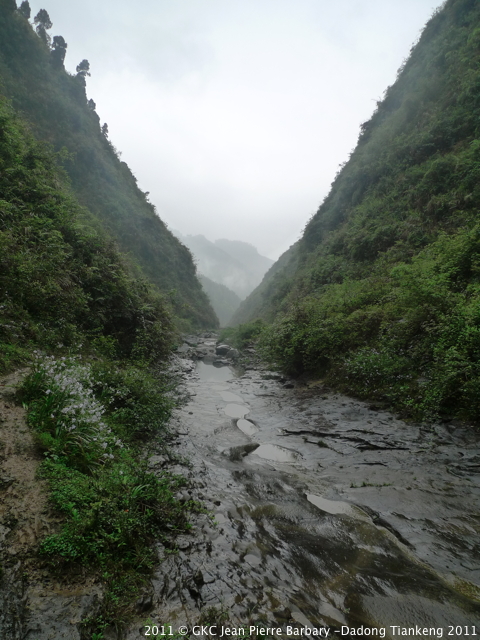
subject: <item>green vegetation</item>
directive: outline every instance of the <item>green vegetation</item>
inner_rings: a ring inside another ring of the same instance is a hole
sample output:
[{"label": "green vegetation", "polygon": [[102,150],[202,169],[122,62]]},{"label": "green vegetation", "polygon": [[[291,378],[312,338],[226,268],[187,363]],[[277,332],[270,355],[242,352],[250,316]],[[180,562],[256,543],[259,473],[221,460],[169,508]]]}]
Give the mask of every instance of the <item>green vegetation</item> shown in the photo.
[{"label": "green vegetation", "polygon": [[222,327],[226,326],[239,305],[241,301],[237,294],[225,286],[214,281],[200,274],[199,279],[205,292],[209,298]]},{"label": "green vegetation", "polygon": [[41,544],[40,553],[55,570],[72,571],[82,566],[98,572],[107,586],[100,618],[90,621],[92,631],[101,624],[120,623],[132,612],[131,603],[157,559],[151,545],[153,540],[174,532],[189,529],[185,510],[195,505],[180,505],[172,493],[185,483],[184,478],[150,473],[139,455],[139,443],[164,429],[172,406],[161,377],[155,377],[143,368],[132,365],[120,367],[97,359],[94,365],[82,363],[77,358],[38,357],[20,392],[23,401],[28,404],[28,420],[46,457],[40,472],[50,483],[52,505],[64,518],[60,531],[46,537]]},{"label": "green vegetation", "polygon": [[148,200],[148,195],[140,190],[132,172],[108,139],[108,125],[101,126],[93,100],[87,100],[85,89],[86,78],[90,73],[88,60],[83,60],[77,65],[77,75],[69,75],[62,66],[68,45],[60,35],[54,38],[51,47],[48,31],[54,21],[44,9],[35,17],[36,33],[28,22],[25,9],[16,11],[14,0],[6,6],[0,5],[0,93],[11,100],[14,109],[28,121],[36,138],[52,145],[71,182],[71,188],[78,202],[94,216],[95,226],[106,230],[128,257],[126,264],[130,272],[138,276],[140,272],[163,293],[169,296],[177,318],[176,322],[184,329],[193,326],[211,328],[219,324],[197,278],[190,252],[167,229]]},{"label": "green vegetation", "polygon": [[480,416],[478,389],[480,382],[480,255],[478,213],[480,198],[480,4],[471,0],[450,0],[432,17],[393,86],[388,88],[371,119],[362,125],[358,145],[339,172],[326,199],[307,226],[302,239],[273,267],[257,292],[241,306],[236,315],[237,322],[262,317],[272,322],[259,338],[265,356],[290,373],[322,376],[338,387],[361,397],[382,399],[411,417],[433,419],[446,414],[478,423]]},{"label": "green vegetation", "polygon": [[168,353],[173,336],[172,316],[167,301],[145,281],[132,277],[114,244],[95,227],[91,217],[62,187],[62,176],[56,165],[56,156],[31,136],[4,100],[0,100],[0,285],[2,314],[0,328],[0,372],[28,359],[33,345],[54,349],[60,344],[72,348],[86,340],[108,345],[113,354],[120,357],[163,357]]},{"label": "green vegetation", "polygon": [[229,344],[239,349],[243,349],[251,344],[256,342],[266,325],[261,319],[260,319],[253,322],[240,325],[237,327],[229,327],[222,329],[219,338],[221,342],[225,341]]},{"label": "green vegetation", "polygon": [[[155,447],[163,448],[166,425],[174,402],[172,387],[162,370],[176,339],[178,326],[215,326],[216,320],[198,282],[190,254],[165,228],[128,169],[100,129],[98,118],[85,98],[85,76],[89,74],[88,60],[78,64],[76,77],[67,75],[62,67],[67,43],[57,35],[50,48],[48,13],[38,14],[37,35],[28,23],[28,2],[17,12],[14,1],[0,5],[0,90],[12,100],[0,96],[0,374],[26,364],[32,367],[19,394],[28,411],[28,420],[44,458],[40,472],[50,486],[50,503],[61,518],[56,530],[40,542],[39,554],[53,571],[73,577],[89,572],[106,586],[98,615],[84,621],[85,635],[101,638],[107,625],[120,624],[134,612],[134,604],[157,559],[152,543],[160,538],[174,551],[174,533],[188,530],[187,513],[196,504],[180,504],[173,496],[185,479],[148,470],[145,447],[155,438]],[[117,246],[131,253],[125,258]]]}]

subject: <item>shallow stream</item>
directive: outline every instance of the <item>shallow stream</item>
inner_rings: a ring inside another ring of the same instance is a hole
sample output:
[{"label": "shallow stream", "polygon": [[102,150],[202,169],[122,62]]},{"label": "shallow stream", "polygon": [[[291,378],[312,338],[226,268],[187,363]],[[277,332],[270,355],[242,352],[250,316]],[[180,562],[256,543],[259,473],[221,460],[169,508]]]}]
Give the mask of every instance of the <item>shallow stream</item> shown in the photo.
[{"label": "shallow stream", "polygon": [[[179,553],[166,555],[154,578],[150,619],[159,624],[194,624],[206,609],[236,625],[263,624],[269,627],[296,624],[299,628],[328,626],[353,638],[360,627],[385,629],[385,638],[398,638],[401,633],[394,628],[428,627],[449,636],[450,625],[456,629],[452,637],[480,635],[480,440],[472,429],[408,424],[389,413],[315,386],[287,389],[276,376],[260,370],[249,370],[237,377],[230,368],[183,360],[185,390],[190,400],[175,414],[176,452],[190,460],[190,476],[193,486],[186,498],[201,499],[214,517],[214,522],[206,513],[195,517],[192,533],[179,538]],[[127,638],[138,638],[140,620]],[[201,348],[214,350],[213,342],[204,340]]]}]

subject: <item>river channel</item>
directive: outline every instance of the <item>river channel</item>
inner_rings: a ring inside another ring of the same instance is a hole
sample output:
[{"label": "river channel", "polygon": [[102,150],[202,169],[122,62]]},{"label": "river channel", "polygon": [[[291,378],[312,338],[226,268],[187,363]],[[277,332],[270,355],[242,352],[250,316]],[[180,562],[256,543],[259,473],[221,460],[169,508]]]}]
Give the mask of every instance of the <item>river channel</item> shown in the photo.
[{"label": "river channel", "polygon": [[[301,628],[329,627],[332,633],[355,638],[360,628],[383,629],[386,638],[399,638],[403,628],[423,627],[436,637],[463,637],[480,636],[480,439],[473,429],[446,424],[430,425],[408,424],[389,412],[312,384],[307,386],[285,385],[280,376],[257,367],[238,375],[232,368],[189,359],[187,351],[179,360],[187,402],[177,410],[171,427],[175,434],[172,450],[188,460],[187,474],[192,484],[182,498],[201,500],[209,513],[194,515],[192,532],[178,539],[178,553],[170,554],[159,544],[159,555],[165,557],[154,577],[148,618],[152,624],[192,625],[201,619],[231,625],[257,624],[285,629],[288,624]],[[144,635],[145,616],[128,633],[129,640]],[[198,340],[203,353],[215,351],[215,340],[208,337]],[[151,456],[150,467],[162,466],[164,457]],[[417,630],[409,637],[426,637]]]}]

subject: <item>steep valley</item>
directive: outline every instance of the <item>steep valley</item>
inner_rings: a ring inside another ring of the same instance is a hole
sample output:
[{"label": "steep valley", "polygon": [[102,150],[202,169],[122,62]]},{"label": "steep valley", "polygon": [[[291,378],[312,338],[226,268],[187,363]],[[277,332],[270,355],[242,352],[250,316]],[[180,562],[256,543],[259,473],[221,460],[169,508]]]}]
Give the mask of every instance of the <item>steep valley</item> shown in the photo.
[{"label": "steep valley", "polygon": [[476,0],[448,0],[432,17],[370,119],[362,125],[357,146],[337,174],[331,190],[297,242],[274,264],[246,242],[173,235],[110,140],[86,91],[89,61],[83,60],[72,75],[63,69],[66,43],[47,35],[50,19],[43,8],[31,22],[29,2],[0,1],[0,640],[134,640],[150,636],[179,639],[231,635],[274,638],[375,636],[395,640],[401,636],[473,639],[480,634],[480,53],[480,3]]}]

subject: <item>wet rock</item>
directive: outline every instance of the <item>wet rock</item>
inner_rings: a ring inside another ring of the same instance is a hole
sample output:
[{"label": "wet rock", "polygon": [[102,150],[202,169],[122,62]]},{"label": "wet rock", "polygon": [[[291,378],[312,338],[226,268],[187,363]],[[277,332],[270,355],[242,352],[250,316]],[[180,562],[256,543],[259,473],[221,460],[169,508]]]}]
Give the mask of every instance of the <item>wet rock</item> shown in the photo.
[{"label": "wet rock", "polygon": [[274,373],[267,373],[265,374],[264,374],[260,377],[264,380],[271,380],[280,381],[284,380],[280,374]]},{"label": "wet rock", "polygon": [[151,594],[147,594],[149,595],[144,595],[138,599],[135,606],[138,613],[143,613],[147,612],[151,610],[153,606],[153,598]]},{"label": "wet rock", "polygon": [[261,564],[261,558],[260,558],[255,555],[251,554],[247,554],[244,558],[244,561],[248,564],[253,567],[256,567]]},{"label": "wet rock", "polygon": [[182,536],[178,538],[176,543],[178,548],[182,551],[184,551],[188,550],[191,546],[191,540],[183,536]]},{"label": "wet rock", "polygon": [[167,461],[167,457],[162,455],[152,455],[148,460],[148,466],[151,468],[160,467],[164,465]]},{"label": "wet rock", "polygon": [[215,582],[216,578],[211,574],[207,572],[204,572],[203,575],[203,580],[205,584],[211,584]]},{"label": "wet rock", "polygon": [[217,355],[224,356],[231,350],[231,346],[225,344],[221,344],[216,346],[215,352]]},{"label": "wet rock", "polygon": [[0,474],[0,490],[5,490],[15,482],[15,478],[5,474]]},{"label": "wet rock", "polygon": [[234,447],[233,447],[228,450],[228,456],[231,461],[238,461],[249,454],[257,449],[260,445],[257,443],[250,443]]},{"label": "wet rock", "polygon": [[230,365],[230,361],[224,358],[218,358],[213,361],[213,365],[217,367],[222,366],[228,366]]},{"label": "wet rock", "polygon": [[205,582],[204,577],[204,576],[201,570],[198,570],[194,577],[194,581],[196,585],[201,587]]}]

